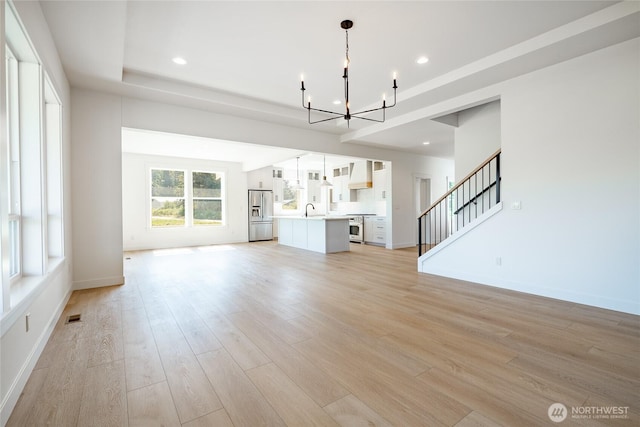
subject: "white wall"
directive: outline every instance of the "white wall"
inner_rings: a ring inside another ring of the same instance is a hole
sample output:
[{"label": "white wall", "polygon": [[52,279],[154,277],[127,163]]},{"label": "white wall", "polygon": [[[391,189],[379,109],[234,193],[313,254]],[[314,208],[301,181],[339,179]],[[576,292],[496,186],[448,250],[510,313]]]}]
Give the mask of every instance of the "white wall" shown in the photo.
[{"label": "white wall", "polygon": [[454,150],[455,154],[455,182],[457,183],[500,148],[501,134],[500,101],[494,101],[489,103],[467,109],[458,113],[458,125],[454,130],[455,142]]},{"label": "white wall", "polygon": [[417,242],[416,188],[417,182],[416,178],[422,178],[429,179],[431,184],[431,202],[435,201],[447,192],[447,177],[453,176],[454,169],[452,161],[436,158],[416,156],[401,162],[393,162],[390,168],[392,173],[391,192],[388,204],[387,224],[389,224],[389,217],[392,217],[393,231],[392,244],[386,246],[392,248],[400,248],[416,246]]},{"label": "white wall", "polygon": [[121,100],[119,96],[96,93],[74,88],[71,93],[72,101],[72,136],[73,146],[71,162],[73,180],[72,191],[73,213],[74,220],[73,227],[74,268],[73,277],[75,289],[80,289],[119,284],[124,283],[123,264],[121,165]]},{"label": "white wall", "polygon": [[[498,93],[501,97],[503,202],[505,209],[428,260],[422,267],[428,272],[640,315],[640,115],[640,60],[640,40],[636,39],[499,84]],[[522,210],[510,209],[514,201],[521,201]],[[496,257],[500,257],[502,266],[496,265]]]},{"label": "white wall", "polygon": [[[122,187],[123,209],[122,214],[124,250],[135,250],[206,245],[224,243],[244,242],[248,241],[247,208],[248,189],[246,174],[242,171],[240,163],[222,162],[216,161],[123,153],[122,158]],[[222,226],[151,228],[149,224],[149,187],[149,168],[160,168],[223,172],[225,176],[225,212],[226,224]]]},{"label": "white wall", "polygon": [[[0,340],[0,426],[5,424],[31,373],[71,292],[72,246],[72,230],[70,157],[71,147],[69,130],[71,126],[70,117],[70,88],[38,2],[16,2],[15,7],[39,57],[62,103],[62,118],[63,134],[62,139],[64,216],[64,246],[65,258],[58,267],[37,278],[39,285],[21,300],[19,304],[11,303],[11,311],[3,313],[1,324],[2,334]],[[30,330],[26,332],[25,313],[31,313],[30,322]],[[4,19],[0,19],[0,34],[4,37]],[[0,7],[9,7],[3,1]]]}]

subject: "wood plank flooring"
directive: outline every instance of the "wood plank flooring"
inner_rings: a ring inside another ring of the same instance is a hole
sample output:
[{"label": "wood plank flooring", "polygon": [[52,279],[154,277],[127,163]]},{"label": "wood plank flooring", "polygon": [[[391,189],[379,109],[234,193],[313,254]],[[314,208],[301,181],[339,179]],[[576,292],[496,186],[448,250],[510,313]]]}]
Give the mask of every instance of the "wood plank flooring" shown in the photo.
[{"label": "wood plank flooring", "polygon": [[[547,415],[551,403],[563,403],[570,413],[562,425],[606,425],[635,426],[640,424],[640,317],[428,275],[416,272],[416,250],[388,250],[372,246],[352,245],[352,252],[326,255],[281,246],[272,242],[125,253],[125,286],[74,292],[8,422],[8,426],[375,426],[527,426],[556,425]],[[627,418],[584,417],[585,408],[609,408],[615,406],[624,409]],[[66,316],[81,313],[81,322],[65,324]],[[573,417],[571,408],[582,408],[582,418]]]}]

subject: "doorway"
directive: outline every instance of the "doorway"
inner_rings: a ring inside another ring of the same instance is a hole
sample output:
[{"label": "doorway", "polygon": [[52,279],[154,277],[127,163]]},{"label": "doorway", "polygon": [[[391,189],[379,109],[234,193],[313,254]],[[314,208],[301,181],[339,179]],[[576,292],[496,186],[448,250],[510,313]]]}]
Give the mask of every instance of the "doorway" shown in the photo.
[{"label": "doorway", "polygon": [[[415,202],[415,219],[423,212],[430,207],[431,203],[431,179],[423,176],[415,176],[414,186],[415,196],[414,194]],[[417,234],[418,232],[417,219],[414,223],[414,236],[416,236],[416,240],[415,244],[417,245]]]}]

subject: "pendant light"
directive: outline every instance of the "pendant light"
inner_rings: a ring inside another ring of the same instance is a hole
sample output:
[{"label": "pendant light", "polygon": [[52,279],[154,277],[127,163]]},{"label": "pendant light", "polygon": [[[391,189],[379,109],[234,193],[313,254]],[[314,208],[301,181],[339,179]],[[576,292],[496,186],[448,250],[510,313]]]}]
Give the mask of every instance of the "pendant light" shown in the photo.
[{"label": "pendant light", "polygon": [[326,156],[323,156],[323,177],[322,181],[320,185],[322,187],[329,187],[333,185],[331,183],[327,181],[326,172]]}]

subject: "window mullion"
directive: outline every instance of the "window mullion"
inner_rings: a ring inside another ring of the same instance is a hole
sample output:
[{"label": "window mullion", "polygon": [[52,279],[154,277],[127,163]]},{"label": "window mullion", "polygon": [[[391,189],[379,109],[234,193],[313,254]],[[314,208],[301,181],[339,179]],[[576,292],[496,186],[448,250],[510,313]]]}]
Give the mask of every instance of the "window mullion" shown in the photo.
[{"label": "window mullion", "polygon": [[192,172],[189,170],[185,170],[185,179],[184,184],[185,186],[184,190],[185,204],[185,227],[193,227],[193,197],[192,184],[193,186]]}]

